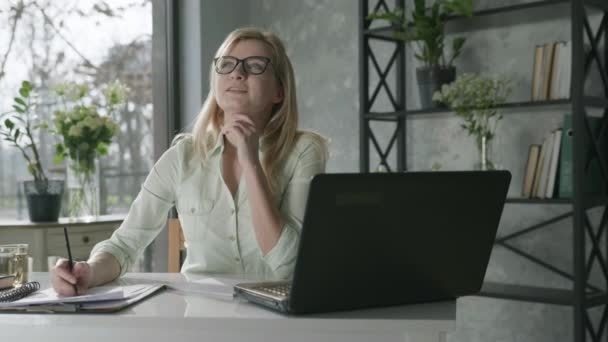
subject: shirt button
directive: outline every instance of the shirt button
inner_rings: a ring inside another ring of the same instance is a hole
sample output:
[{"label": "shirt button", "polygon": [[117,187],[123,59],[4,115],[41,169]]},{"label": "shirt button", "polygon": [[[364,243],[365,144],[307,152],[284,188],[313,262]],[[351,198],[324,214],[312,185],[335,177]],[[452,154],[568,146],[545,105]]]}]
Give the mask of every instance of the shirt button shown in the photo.
[{"label": "shirt button", "polygon": [[235,209],[231,209],[231,215],[234,215],[235,213]]},{"label": "shirt button", "polygon": [[235,261],[238,262],[240,262],[240,258],[239,257],[235,257]]},{"label": "shirt button", "polygon": [[229,239],[231,241],[235,241],[236,240],[235,236],[230,236]]},{"label": "shirt button", "polygon": [[191,208],[190,211],[191,213],[195,213],[195,208]]}]

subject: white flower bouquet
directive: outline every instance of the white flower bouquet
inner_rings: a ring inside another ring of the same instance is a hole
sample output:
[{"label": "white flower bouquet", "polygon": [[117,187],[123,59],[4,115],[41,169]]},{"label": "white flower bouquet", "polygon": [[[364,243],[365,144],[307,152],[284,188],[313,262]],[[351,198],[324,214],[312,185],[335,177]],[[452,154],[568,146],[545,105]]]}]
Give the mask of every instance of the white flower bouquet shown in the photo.
[{"label": "white flower bouquet", "polygon": [[[62,137],[62,142],[55,145],[55,163],[61,163],[66,156],[77,162],[74,166],[77,173],[88,173],[94,171],[94,161],[97,156],[108,155],[108,146],[111,142],[112,138],[118,129],[117,123],[111,118],[118,105],[125,101],[126,88],[121,84],[117,82],[107,86],[105,93],[105,103],[102,107],[91,103],[87,105],[85,101],[89,91],[86,85],[71,83],[64,83],[55,87],[55,91],[60,97],[64,106],[64,110],[56,110],[53,114],[53,119],[56,134]],[[99,109],[104,108],[106,115],[101,116]]]},{"label": "white flower bouquet", "polygon": [[502,115],[498,114],[496,106],[505,103],[510,94],[511,90],[508,79],[498,78],[483,77],[473,74],[463,74],[450,84],[444,85],[440,91],[435,92],[433,100],[446,104],[451,109],[459,116],[463,118],[465,123],[460,126],[471,135],[475,135],[479,142],[483,136],[489,140],[493,138],[498,122],[502,119]]},{"label": "white flower bouquet", "polygon": [[476,145],[481,155],[481,169],[493,169],[494,166],[486,153],[486,146],[494,137],[497,126],[502,117],[497,110],[497,106],[505,103],[511,92],[510,81],[505,78],[499,78],[483,77],[473,74],[463,74],[450,84],[444,85],[440,91],[435,92],[433,100],[446,104],[451,109],[459,116],[463,118],[464,122],[461,127],[468,132],[468,136],[474,135],[476,140]]},{"label": "white flower bouquet", "polygon": [[126,88],[121,84],[116,82],[105,87],[104,98],[99,106],[92,98],[88,97],[89,89],[86,85],[71,83],[61,84],[55,87],[55,91],[63,103],[64,109],[54,111],[53,118],[55,129],[54,133],[62,138],[62,142],[55,145],[55,163],[61,163],[67,156],[70,161],[67,165],[68,175],[69,206],[68,210],[70,218],[85,219],[99,215],[98,173],[96,173],[96,161],[98,156],[108,155],[108,146],[119,127],[112,117],[119,104],[125,102]]}]

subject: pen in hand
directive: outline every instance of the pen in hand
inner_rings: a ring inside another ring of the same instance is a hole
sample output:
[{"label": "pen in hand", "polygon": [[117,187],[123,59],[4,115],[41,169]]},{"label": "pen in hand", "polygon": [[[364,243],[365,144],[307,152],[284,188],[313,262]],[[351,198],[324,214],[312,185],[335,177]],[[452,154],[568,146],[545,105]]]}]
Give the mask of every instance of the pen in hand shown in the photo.
[{"label": "pen in hand", "polygon": [[[64,233],[67,249],[69,261],[68,259],[68,268],[70,272],[71,273],[72,273],[73,267],[73,262],[70,245],[66,226],[64,226]],[[76,284],[72,284],[76,296],[78,294],[77,288]]]}]

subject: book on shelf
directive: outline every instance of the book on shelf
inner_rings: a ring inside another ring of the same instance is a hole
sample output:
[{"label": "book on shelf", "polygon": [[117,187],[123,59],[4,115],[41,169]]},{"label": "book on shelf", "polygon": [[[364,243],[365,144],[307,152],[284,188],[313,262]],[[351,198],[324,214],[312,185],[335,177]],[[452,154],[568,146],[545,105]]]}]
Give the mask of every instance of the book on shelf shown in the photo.
[{"label": "book on shelf", "polygon": [[541,77],[542,77],[541,73],[542,69],[543,53],[543,46],[540,45],[535,47],[534,61],[533,68],[532,92],[532,100],[535,101],[539,100],[540,94],[540,89],[539,84],[542,84]]},{"label": "book on shelf", "polygon": [[535,198],[538,197],[539,189],[540,185],[543,166],[547,157],[548,146],[549,142],[549,135],[546,135],[541,146],[540,152],[538,160],[538,164],[536,168],[533,183],[531,194],[531,197]]},{"label": "book on shelf", "polygon": [[572,45],[570,40],[566,42],[551,42],[536,46],[534,56],[532,87],[532,101],[539,101],[561,99],[565,99],[569,98],[570,92],[572,53]]},{"label": "book on shelf", "polygon": [[549,165],[547,182],[546,189],[545,198],[554,198],[556,186],[557,175],[557,171],[559,164],[559,156],[561,145],[562,133],[562,129],[557,129],[552,133],[553,139],[553,145],[550,165]]},{"label": "book on shelf", "polygon": [[540,100],[548,100],[551,82],[551,74],[554,57],[554,53],[556,44],[555,42],[546,43],[543,47],[543,62],[542,81],[542,85],[540,95]]},{"label": "book on shelf", "polygon": [[571,71],[572,56],[571,41],[566,42],[558,42],[555,47],[554,57],[552,69],[552,76],[550,90],[549,99],[565,99],[569,98],[570,89]]},{"label": "book on shelf", "polygon": [[[573,144],[574,133],[572,126],[572,114],[565,114],[562,129],[562,139],[560,153],[559,179],[558,183],[559,195],[560,198],[572,198],[574,194],[573,155],[574,157]],[[592,151],[592,146],[589,144],[583,157],[585,161],[584,170],[585,170],[583,190],[587,194],[603,194],[606,184],[601,172],[600,161],[596,158],[588,158],[596,155]],[[597,137],[600,129],[601,118],[588,116],[589,125],[595,137]],[[600,153],[607,155],[605,140],[600,143]]]},{"label": "book on shelf", "polygon": [[541,168],[539,177],[538,186],[534,194],[536,198],[544,199],[546,194],[547,182],[551,160],[554,140],[553,133],[548,133],[545,137],[543,145],[543,153],[542,164],[540,164],[540,168]]},{"label": "book on shelf", "polygon": [[537,144],[532,144],[529,149],[528,158],[526,164],[523,184],[522,195],[523,198],[530,198],[531,196],[535,172],[538,164],[538,160],[541,146]]},{"label": "book on shelf", "polygon": [[548,99],[560,99],[559,88],[559,80],[561,72],[560,65],[562,58],[563,48],[564,42],[556,42],[554,48],[553,57],[551,65],[551,79],[549,83],[548,95]]}]

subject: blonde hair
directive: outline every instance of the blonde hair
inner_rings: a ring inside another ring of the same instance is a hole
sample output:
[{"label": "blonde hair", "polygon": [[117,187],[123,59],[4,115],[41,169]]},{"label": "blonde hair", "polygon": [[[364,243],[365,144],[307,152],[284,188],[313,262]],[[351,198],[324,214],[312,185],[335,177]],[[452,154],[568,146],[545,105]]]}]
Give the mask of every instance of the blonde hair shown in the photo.
[{"label": "blonde hair", "polygon": [[[325,141],[321,136],[308,132],[297,132],[298,113],[294,74],[292,65],[286,54],[285,47],[279,38],[273,33],[254,28],[240,28],[229,34],[216,52],[215,57],[220,57],[237,43],[244,40],[257,40],[265,43],[271,53],[270,57],[276,80],[283,94],[283,100],[274,106],[269,121],[261,135],[261,143],[264,148],[264,156],[261,162],[268,183],[273,194],[277,189],[276,181],[283,163],[291,152],[299,136],[304,134],[308,135],[325,147]],[[210,90],[192,129],[192,136],[196,155],[201,157],[203,164],[206,164],[209,152],[213,147],[219,137],[223,116],[223,110],[219,107],[216,96],[214,86],[217,76],[212,62],[210,69]]]}]

